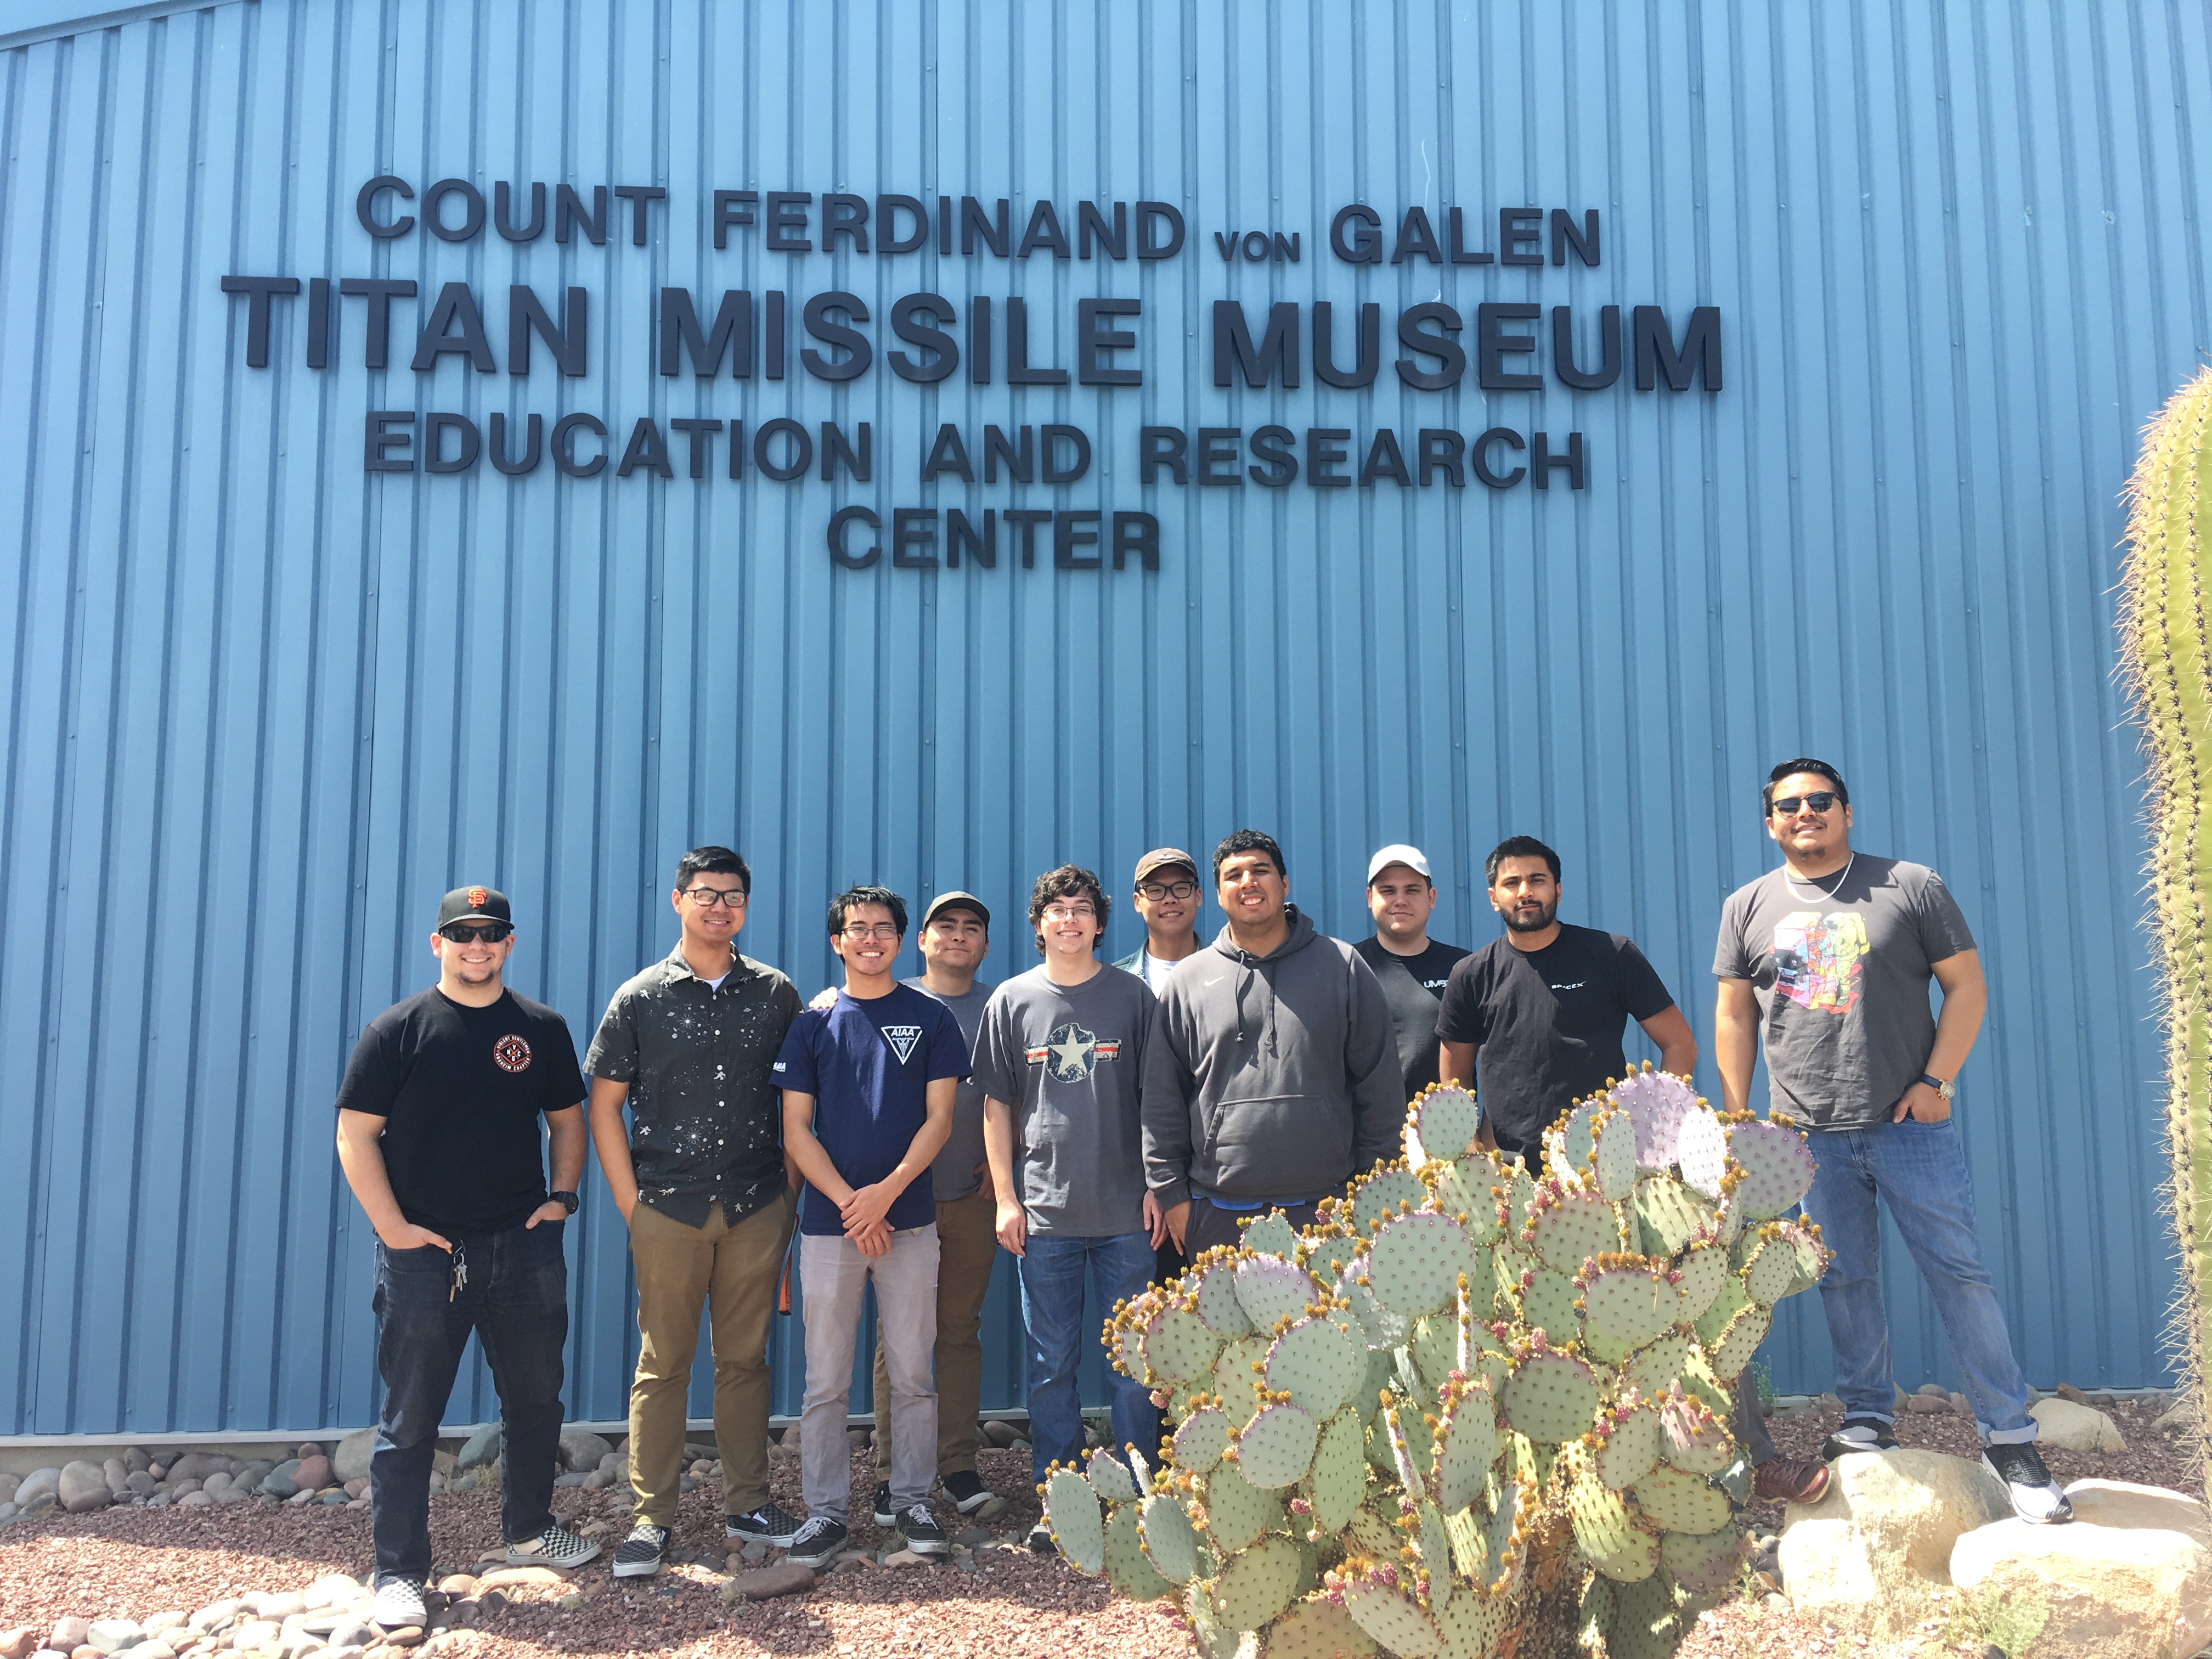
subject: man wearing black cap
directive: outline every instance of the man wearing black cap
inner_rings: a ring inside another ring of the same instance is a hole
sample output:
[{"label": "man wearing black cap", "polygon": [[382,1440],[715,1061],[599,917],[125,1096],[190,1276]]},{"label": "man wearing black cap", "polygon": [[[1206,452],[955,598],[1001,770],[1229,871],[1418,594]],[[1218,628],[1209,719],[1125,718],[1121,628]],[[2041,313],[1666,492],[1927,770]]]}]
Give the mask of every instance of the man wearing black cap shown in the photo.
[{"label": "man wearing black cap", "polygon": [[[348,1182],[376,1232],[378,1365],[385,1392],[370,1472],[376,1592],[373,1620],[389,1629],[426,1625],[424,1588],[432,1565],[427,1522],[428,1484],[443,1411],[471,1333],[478,1336],[500,1398],[504,1431],[501,1519],[508,1563],[573,1568],[597,1556],[600,1547],[556,1524],[549,1504],[557,1468],[568,1309],[563,1236],[585,1160],[584,1088],[568,1025],[556,1011],[506,989],[501,976],[514,945],[510,906],[503,894],[477,885],[447,894],[429,945],[441,966],[439,983],[389,1008],[368,1024],[351,1057],[337,1098],[337,1152]],[[549,1191],[541,1144],[541,1119],[554,1167]]]}]

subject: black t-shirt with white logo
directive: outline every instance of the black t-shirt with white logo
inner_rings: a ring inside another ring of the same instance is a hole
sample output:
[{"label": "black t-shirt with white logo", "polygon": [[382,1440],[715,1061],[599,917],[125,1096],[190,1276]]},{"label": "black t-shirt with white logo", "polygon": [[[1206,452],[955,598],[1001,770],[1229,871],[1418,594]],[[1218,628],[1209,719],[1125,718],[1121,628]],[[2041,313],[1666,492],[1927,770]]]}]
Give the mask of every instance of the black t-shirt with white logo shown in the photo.
[{"label": "black t-shirt with white logo", "polygon": [[389,1008],[369,1023],[355,1048],[338,1094],[337,1107],[386,1119],[380,1146],[391,1185],[405,1219],[448,1237],[483,1235],[520,1226],[547,1198],[539,1115],[579,1104],[586,1091],[567,1023],[556,1011],[508,990],[495,1003],[481,1009],[456,1003],[433,987]]},{"label": "black t-shirt with white logo", "polygon": [[1626,1074],[1623,1039],[1626,1019],[1645,1020],[1673,1006],[1673,1000],[1647,960],[1628,938],[1563,923],[1559,939],[1539,952],[1523,952],[1502,936],[1458,964],[1450,974],[1436,1025],[1438,1041],[1475,1044],[1479,1098],[1498,1135],[1519,1147],[1534,1140],[1576,1102]]},{"label": "black t-shirt with white logo", "polygon": [[1389,950],[1374,936],[1356,941],[1352,947],[1376,975],[1391,1012],[1408,1099],[1437,1081],[1438,1043],[1436,1030],[1438,1005],[1454,967],[1471,954],[1463,948],[1432,940],[1421,952],[1407,957]]}]

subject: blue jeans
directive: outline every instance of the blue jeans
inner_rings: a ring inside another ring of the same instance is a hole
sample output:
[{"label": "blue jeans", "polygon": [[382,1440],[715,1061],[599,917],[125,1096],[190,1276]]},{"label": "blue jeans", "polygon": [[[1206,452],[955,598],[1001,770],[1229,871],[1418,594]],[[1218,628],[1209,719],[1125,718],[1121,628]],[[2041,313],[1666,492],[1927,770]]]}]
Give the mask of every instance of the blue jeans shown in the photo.
[{"label": "blue jeans", "polygon": [[568,1310],[562,1223],[540,1223],[535,1227],[454,1240],[466,1259],[466,1285],[453,1292],[452,1255],[434,1246],[400,1251],[376,1245],[377,1362],[385,1392],[369,1467],[376,1577],[428,1578],[432,1563],[427,1522],[428,1486],[441,1419],[470,1334],[478,1337],[500,1399],[505,1439],[501,1456],[502,1534],[509,1543],[535,1538],[552,1522],[550,1503],[558,1464]]},{"label": "blue jeans", "polygon": [[2033,1441],[2039,1426],[2027,1413],[2027,1389],[1978,1245],[1970,1177],[1954,1121],[1928,1124],[1910,1118],[1861,1129],[1811,1133],[1808,1139],[1817,1165],[1814,1182],[1802,1206],[1835,1255],[1820,1286],[1838,1372],[1837,1391],[1847,1414],[1893,1421],[1896,1384],[1880,1270],[1877,1198],[1884,1204],[1934,1297],[1960,1378],[1984,1439],[1998,1443]]},{"label": "blue jeans", "polygon": [[[1078,1463],[1085,1444],[1077,1376],[1084,1326],[1084,1280],[1087,1265],[1092,1282],[1092,1331],[1101,1329],[1118,1301],[1136,1297],[1148,1287],[1155,1263],[1154,1249],[1144,1231],[1091,1239],[1029,1233],[1018,1266],[1027,1342],[1028,1395],[1035,1478],[1041,1482],[1050,1462]],[[1135,1444],[1149,1462],[1155,1460],[1161,1433],[1161,1417],[1143,1385],[1109,1367],[1114,1448]]]}]

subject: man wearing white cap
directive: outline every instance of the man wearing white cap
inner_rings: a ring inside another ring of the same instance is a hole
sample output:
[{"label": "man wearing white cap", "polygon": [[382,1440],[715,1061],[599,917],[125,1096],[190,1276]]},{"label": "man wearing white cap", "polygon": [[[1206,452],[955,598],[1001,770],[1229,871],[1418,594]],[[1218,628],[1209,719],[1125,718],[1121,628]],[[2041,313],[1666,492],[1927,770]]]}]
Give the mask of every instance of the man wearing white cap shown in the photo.
[{"label": "man wearing white cap", "polygon": [[1437,899],[1429,861],[1418,848],[1397,842],[1381,848],[1370,859],[1365,897],[1376,926],[1375,936],[1357,942],[1353,948],[1376,974],[1389,1004],[1408,1098],[1438,1081],[1437,1012],[1452,968],[1471,953],[1462,947],[1431,940],[1426,929]]}]

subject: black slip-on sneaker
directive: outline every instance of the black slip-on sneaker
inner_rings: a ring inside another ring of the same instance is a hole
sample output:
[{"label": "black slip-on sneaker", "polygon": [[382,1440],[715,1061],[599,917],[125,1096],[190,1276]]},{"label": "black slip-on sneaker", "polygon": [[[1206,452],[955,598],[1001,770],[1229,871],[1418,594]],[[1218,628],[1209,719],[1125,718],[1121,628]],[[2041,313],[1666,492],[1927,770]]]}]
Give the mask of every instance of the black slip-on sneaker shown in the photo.
[{"label": "black slip-on sneaker", "polygon": [[872,1513],[876,1523],[881,1528],[889,1528],[894,1525],[897,1517],[891,1501],[890,1482],[879,1480],[875,1486]]},{"label": "black slip-on sneaker", "polygon": [[635,1525],[617,1552],[611,1568],[612,1576],[617,1578],[652,1577],[660,1570],[672,1530],[642,1520]]},{"label": "black slip-on sneaker", "polygon": [[807,1520],[798,1531],[785,1559],[799,1565],[819,1571],[832,1565],[848,1544],[849,1533],[847,1526],[829,1517],[817,1516]]},{"label": "black slip-on sneaker", "polygon": [[747,1512],[726,1516],[726,1537],[779,1548],[789,1548],[803,1523],[801,1518],[792,1515],[771,1502]]},{"label": "black slip-on sneaker", "polygon": [[974,1471],[958,1471],[942,1477],[942,1486],[945,1495],[960,1514],[981,1522],[988,1522],[1002,1514],[1007,1506],[1006,1500],[987,1487]]},{"label": "black slip-on sneaker", "polygon": [[949,1553],[949,1540],[927,1503],[915,1503],[897,1512],[896,1526],[904,1540],[905,1547],[916,1554],[927,1557],[941,1557]]}]

